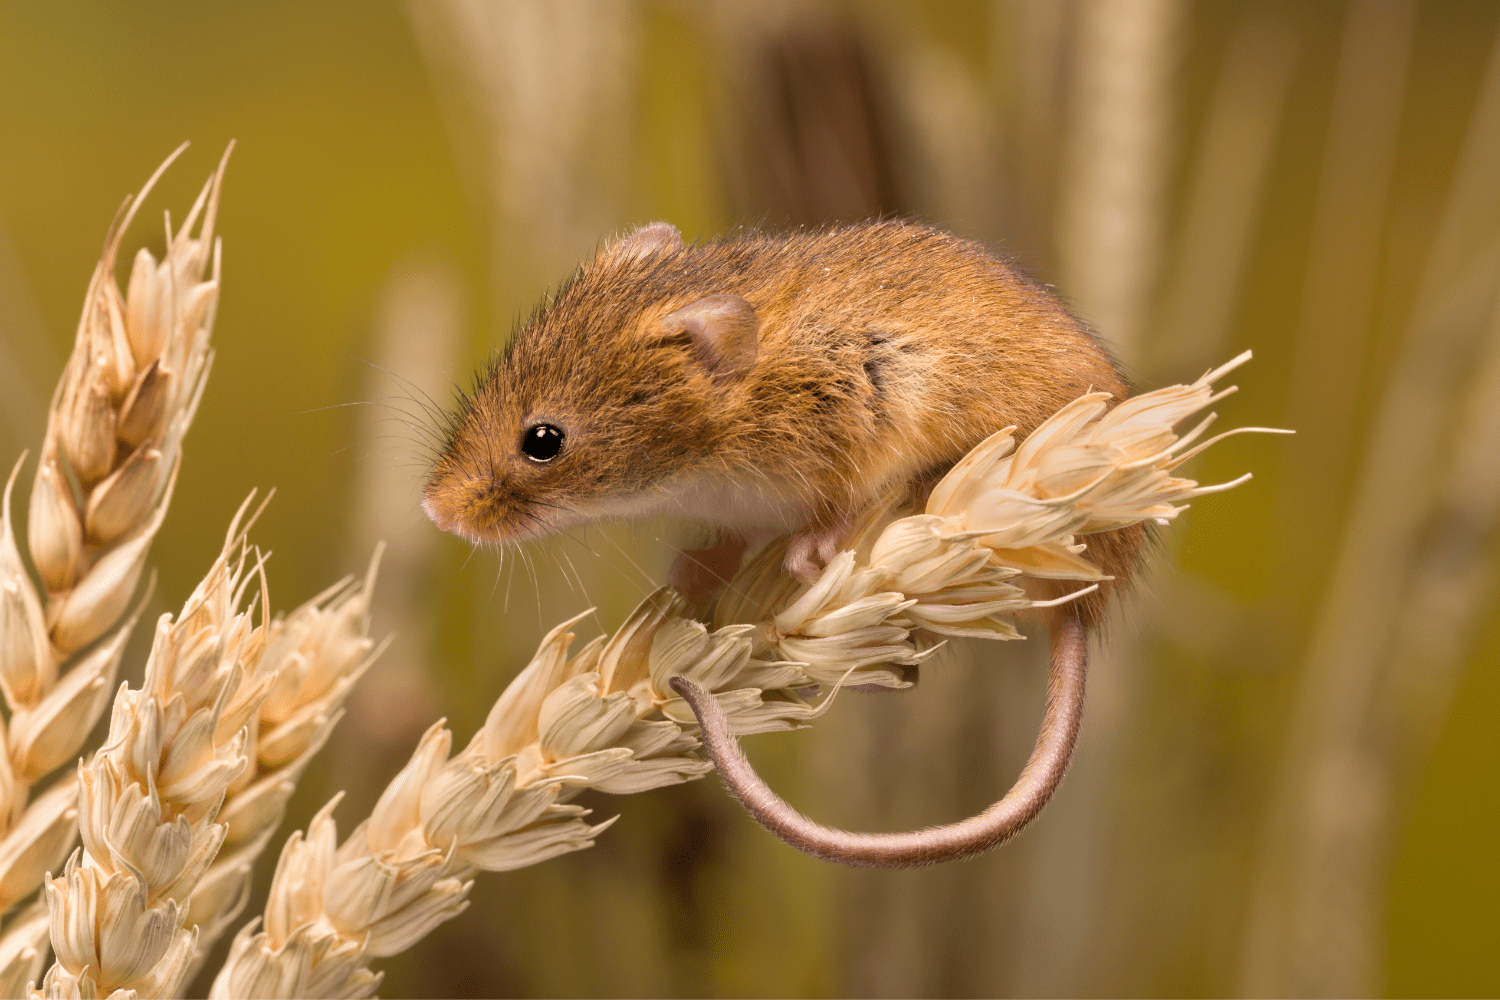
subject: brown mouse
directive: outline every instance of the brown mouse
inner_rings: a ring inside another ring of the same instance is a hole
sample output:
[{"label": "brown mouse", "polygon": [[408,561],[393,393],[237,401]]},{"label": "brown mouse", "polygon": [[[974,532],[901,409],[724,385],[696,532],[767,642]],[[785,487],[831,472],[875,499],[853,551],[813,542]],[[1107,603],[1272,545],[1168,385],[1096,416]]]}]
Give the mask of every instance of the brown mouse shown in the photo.
[{"label": "brown mouse", "polygon": [[[423,507],[438,526],[477,543],[521,540],[604,518],[676,514],[718,530],[723,543],[701,555],[726,577],[746,547],[794,531],[785,567],[806,582],[836,553],[854,515],[891,489],[928,487],[970,449],[999,428],[1015,425],[1024,436],[1060,407],[1090,390],[1127,396],[1126,382],[1098,340],[1049,292],[975,243],[923,224],[881,221],[780,235],[744,232],[716,241],[686,246],[675,227],[655,222],[602,249],[534,312],[462,402],[423,494]],[[1084,632],[1101,620],[1108,593],[1101,591],[1054,616],[1054,679],[1059,648],[1076,649],[1080,707]],[[1089,536],[1089,555],[1119,585],[1128,578],[1142,546],[1143,529],[1129,528]],[[876,865],[941,860],[930,851],[915,860],[835,859]],[[680,558],[673,583],[702,586]],[[1040,802],[1061,777],[1065,752]],[[1077,717],[1065,721],[1069,751]]]}]

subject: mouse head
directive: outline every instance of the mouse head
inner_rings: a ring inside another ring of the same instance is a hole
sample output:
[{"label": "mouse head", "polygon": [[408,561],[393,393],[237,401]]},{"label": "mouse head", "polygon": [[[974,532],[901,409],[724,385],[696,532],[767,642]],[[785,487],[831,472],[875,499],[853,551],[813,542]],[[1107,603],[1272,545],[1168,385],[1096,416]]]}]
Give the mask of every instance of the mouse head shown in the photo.
[{"label": "mouse head", "polygon": [[644,516],[663,508],[675,483],[711,469],[730,424],[727,413],[743,399],[743,383],[756,364],[759,328],[755,308],[743,297],[715,289],[712,278],[694,265],[694,254],[671,225],[656,222],[603,249],[523,325],[453,416],[445,446],[423,491],[423,508],[438,526],[475,542],[502,542],[543,535],[568,526],[614,516]]}]

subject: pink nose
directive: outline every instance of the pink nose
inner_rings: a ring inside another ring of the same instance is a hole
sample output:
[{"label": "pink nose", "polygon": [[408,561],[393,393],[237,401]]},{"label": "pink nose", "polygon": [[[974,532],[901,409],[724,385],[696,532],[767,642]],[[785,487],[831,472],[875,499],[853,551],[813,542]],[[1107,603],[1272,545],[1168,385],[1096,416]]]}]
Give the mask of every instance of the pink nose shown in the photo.
[{"label": "pink nose", "polygon": [[443,531],[456,532],[457,528],[455,520],[446,514],[432,497],[424,497],[421,502],[422,509],[432,522]]}]

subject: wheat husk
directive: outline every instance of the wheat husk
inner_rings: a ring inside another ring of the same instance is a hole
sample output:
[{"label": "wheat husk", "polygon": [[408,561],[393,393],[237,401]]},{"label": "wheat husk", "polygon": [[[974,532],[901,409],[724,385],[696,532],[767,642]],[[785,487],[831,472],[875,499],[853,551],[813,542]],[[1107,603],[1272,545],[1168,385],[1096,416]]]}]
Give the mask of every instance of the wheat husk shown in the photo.
[{"label": "wheat husk", "polygon": [[[74,347],[53,400],[32,494],[29,537],[31,554],[44,583],[49,635],[59,656],[68,655],[97,638],[115,622],[134,589],[145,550],[160,525],[185,434],[195,414],[211,361],[209,345],[219,288],[220,248],[214,234],[220,188],[229,151],[200,193],[182,226],[174,231],[168,215],[165,253],[160,263],[144,248],[135,255],[127,292],[122,295],[113,275],[126,229],[173,154],[136,197],[128,200],[116,225],[111,227],[87,292]],[[118,558],[121,550],[142,552],[138,558]]]},{"label": "wheat husk", "polygon": [[29,984],[35,982],[42,972],[49,949],[49,919],[45,903],[38,898],[33,904],[14,918],[0,942],[0,995],[7,997],[18,997],[26,995]]}]

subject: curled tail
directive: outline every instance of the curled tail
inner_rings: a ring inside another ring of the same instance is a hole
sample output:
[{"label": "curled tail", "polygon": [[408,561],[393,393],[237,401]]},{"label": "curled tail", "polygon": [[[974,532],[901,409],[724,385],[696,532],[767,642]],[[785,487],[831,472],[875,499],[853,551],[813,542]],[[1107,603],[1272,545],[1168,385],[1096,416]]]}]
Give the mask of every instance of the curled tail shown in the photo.
[{"label": "curled tail", "polygon": [[825,826],[799,813],[774,792],[754,770],[740,748],[723,712],[707,689],[681,676],[673,678],[670,685],[689,704],[700,725],[702,742],[727,787],[765,828],[793,847],[825,860],[856,866],[892,868],[914,867],[975,856],[1010,839],[1040,813],[1062,780],[1074,750],[1083,707],[1087,662],[1087,632],[1080,611],[1070,608],[1053,618],[1051,630],[1051,663],[1044,718],[1032,755],[1013,787],[1003,798],[976,816],[951,824],[903,833],[854,833]]}]

